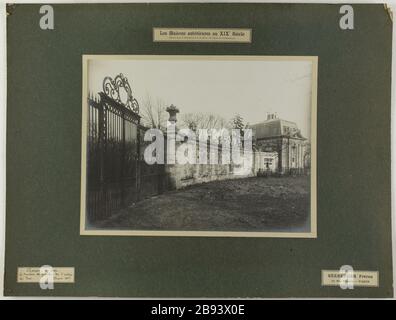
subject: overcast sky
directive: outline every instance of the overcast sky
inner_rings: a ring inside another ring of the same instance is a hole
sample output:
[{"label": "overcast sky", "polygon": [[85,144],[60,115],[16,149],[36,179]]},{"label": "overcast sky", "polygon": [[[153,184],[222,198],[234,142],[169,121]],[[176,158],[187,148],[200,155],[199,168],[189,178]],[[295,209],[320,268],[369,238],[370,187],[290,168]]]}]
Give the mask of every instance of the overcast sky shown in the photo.
[{"label": "overcast sky", "polygon": [[200,112],[217,114],[228,120],[235,114],[239,113],[247,123],[253,124],[266,120],[266,112],[277,112],[279,118],[296,122],[305,137],[310,138],[311,79],[312,67],[311,61],[274,61],[224,60],[220,61],[204,60],[173,60],[164,58],[160,60],[141,59],[135,60],[90,60],[88,67],[88,88],[90,92],[96,93],[102,90],[102,81],[105,76],[114,77],[121,72],[128,78],[134,96],[140,104],[147,94],[151,95],[154,99],[159,98],[169,105],[173,104],[177,106],[181,113]]}]

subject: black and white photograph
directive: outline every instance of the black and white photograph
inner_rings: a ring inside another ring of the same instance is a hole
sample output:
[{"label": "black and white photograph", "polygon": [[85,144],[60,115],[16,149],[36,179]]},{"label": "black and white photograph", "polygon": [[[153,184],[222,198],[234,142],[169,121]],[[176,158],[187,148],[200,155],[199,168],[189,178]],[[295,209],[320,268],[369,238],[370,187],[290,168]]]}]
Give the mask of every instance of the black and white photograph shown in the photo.
[{"label": "black and white photograph", "polygon": [[394,194],[396,167],[392,170],[396,157],[393,102],[395,25],[391,5],[379,3],[296,3],[208,1],[103,2],[74,0],[70,3],[16,3],[4,5],[4,131],[4,275],[1,287],[8,298],[120,299],[147,300],[132,310],[133,316],[193,318],[217,315],[248,317],[256,311],[244,300],[285,299],[373,299],[394,297],[395,217]]},{"label": "black and white photograph", "polygon": [[126,56],[84,55],[83,60],[81,230],[81,235],[132,235],[271,237],[316,238],[316,124],[317,56]]}]

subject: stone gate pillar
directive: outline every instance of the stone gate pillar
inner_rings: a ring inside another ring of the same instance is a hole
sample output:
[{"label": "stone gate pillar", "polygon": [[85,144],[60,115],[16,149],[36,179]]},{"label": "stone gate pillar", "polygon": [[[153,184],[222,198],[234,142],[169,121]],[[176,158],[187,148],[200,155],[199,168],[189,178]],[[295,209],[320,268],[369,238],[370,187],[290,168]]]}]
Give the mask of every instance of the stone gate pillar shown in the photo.
[{"label": "stone gate pillar", "polygon": [[173,104],[166,108],[166,110],[169,114],[169,118],[167,122],[167,129],[166,142],[167,148],[166,157],[165,172],[167,179],[168,189],[178,189],[180,182],[178,178],[179,176],[178,171],[179,167],[176,163],[176,137],[177,131],[176,127],[177,117],[177,113],[179,113],[179,109]]}]

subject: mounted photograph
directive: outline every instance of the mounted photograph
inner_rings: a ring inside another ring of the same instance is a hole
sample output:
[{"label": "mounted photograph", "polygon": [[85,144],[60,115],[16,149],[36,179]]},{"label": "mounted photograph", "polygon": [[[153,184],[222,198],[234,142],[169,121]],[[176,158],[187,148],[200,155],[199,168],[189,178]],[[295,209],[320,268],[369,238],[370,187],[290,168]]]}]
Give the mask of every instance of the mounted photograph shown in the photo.
[{"label": "mounted photograph", "polygon": [[316,127],[318,58],[314,56],[250,56],[156,55],[83,55],[81,182],[81,212],[80,235],[250,237],[276,237],[317,238],[316,194]]}]

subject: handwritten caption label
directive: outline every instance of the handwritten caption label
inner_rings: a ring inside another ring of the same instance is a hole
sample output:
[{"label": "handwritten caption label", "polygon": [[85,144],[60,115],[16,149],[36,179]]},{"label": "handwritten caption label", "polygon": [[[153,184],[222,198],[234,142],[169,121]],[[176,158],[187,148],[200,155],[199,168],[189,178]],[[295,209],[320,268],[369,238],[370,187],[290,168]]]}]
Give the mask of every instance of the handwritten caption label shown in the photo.
[{"label": "handwritten caption label", "polygon": [[[40,267],[19,267],[17,270],[17,283],[39,283],[43,275],[40,271]],[[74,274],[75,272],[74,267],[53,267],[53,283],[74,283]]]}]

